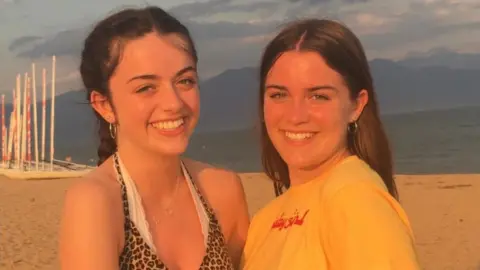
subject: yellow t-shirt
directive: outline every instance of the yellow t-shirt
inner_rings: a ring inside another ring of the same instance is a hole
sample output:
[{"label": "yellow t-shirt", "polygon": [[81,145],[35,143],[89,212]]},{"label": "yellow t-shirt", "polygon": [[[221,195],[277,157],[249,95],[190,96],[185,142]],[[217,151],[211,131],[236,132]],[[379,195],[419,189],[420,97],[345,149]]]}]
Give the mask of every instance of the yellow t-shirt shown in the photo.
[{"label": "yellow t-shirt", "polygon": [[322,270],[420,270],[414,246],[413,234],[406,214],[397,201],[390,196],[381,178],[363,161],[354,155],[342,161],[323,176],[298,186],[294,186],[271,202],[253,217],[250,227],[244,252],[243,270],[307,270],[311,269]]}]

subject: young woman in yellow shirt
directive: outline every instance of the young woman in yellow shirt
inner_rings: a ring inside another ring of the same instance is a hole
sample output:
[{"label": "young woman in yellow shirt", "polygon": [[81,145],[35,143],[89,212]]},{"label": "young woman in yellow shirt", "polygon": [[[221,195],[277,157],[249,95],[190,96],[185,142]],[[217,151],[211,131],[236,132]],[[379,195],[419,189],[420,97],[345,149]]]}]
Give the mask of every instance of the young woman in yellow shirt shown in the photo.
[{"label": "young woman in yellow shirt", "polygon": [[413,234],[407,216],[399,203],[393,175],[392,160],[389,144],[379,116],[373,83],[364,51],[358,38],[345,26],[335,21],[310,19],[295,22],[287,26],[267,45],[261,62],[260,91],[261,107],[263,111],[262,128],[262,160],[267,175],[287,190],[255,215],[251,223],[244,253],[243,270],[288,270],[292,269],[339,270],[393,270],[420,270],[415,252]]}]

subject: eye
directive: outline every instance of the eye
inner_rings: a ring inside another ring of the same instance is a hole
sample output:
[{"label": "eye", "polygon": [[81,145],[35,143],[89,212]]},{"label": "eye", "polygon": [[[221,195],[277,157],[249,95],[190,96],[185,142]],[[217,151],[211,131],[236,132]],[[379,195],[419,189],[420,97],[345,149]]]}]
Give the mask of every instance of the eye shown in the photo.
[{"label": "eye", "polygon": [[140,93],[148,91],[155,90],[155,86],[153,85],[145,85],[139,88],[135,91],[136,93]]},{"label": "eye", "polygon": [[188,78],[183,78],[177,81],[176,83],[176,87],[179,89],[185,90],[189,90],[195,88],[195,87],[197,83],[196,79],[192,77],[186,77]]},{"label": "eye", "polygon": [[196,80],[195,80],[192,78],[184,78],[186,79],[182,79],[178,82],[181,84],[188,85],[192,85],[196,84]]},{"label": "eye", "polygon": [[282,92],[272,92],[274,93],[270,93],[268,96],[272,99],[277,99],[281,98],[286,97],[286,93]]},{"label": "eye", "polygon": [[330,100],[330,99],[327,95],[317,94],[312,94],[311,97],[313,100]]}]

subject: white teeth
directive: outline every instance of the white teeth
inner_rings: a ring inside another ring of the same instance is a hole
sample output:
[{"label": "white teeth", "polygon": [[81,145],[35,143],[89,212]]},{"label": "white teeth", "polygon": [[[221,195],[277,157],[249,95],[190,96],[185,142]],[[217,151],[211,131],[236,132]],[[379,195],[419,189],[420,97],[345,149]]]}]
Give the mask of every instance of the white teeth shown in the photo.
[{"label": "white teeth", "polygon": [[179,127],[184,124],[184,119],[182,118],[179,119],[171,121],[167,121],[151,123],[154,128],[168,130],[175,129]]},{"label": "white teeth", "polygon": [[301,133],[285,132],[285,134],[289,139],[296,140],[302,140],[307,139],[313,136],[315,134],[311,133]]}]

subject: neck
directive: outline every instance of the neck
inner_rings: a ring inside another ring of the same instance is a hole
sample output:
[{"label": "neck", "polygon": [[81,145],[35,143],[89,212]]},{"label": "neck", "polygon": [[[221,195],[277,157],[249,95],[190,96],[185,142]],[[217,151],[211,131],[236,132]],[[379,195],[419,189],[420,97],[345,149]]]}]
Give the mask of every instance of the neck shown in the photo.
[{"label": "neck", "polygon": [[289,168],[289,174],[291,186],[297,186],[315,179],[323,175],[340,162],[352,154],[346,149],[344,149],[335,153],[324,161],[319,164],[316,164],[312,166],[304,168]]},{"label": "neck", "polygon": [[126,170],[134,182],[138,191],[143,199],[147,201],[151,198],[155,198],[170,197],[174,190],[177,183],[184,176],[181,167],[181,161],[180,156],[172,156],[162,155],[145,150],[133,145],[127,141],[124,141],[118,144],[118,152]]}]

